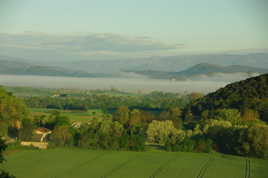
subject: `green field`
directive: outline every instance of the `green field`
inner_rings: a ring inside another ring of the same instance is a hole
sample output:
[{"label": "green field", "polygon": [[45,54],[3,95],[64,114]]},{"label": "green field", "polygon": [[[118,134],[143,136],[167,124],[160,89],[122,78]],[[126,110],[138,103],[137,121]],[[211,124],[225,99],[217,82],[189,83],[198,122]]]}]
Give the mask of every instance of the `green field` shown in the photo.
[{"label": "green field", "polygon": [[54,111],[59,111],[63,117],[64,116],[65,116],[69,118],[71,122],[76,121],[82,122],[86,122],[90,120],[91,119],[97,118],[101,118],[105,117],[105,113],[104,115],[103,111],[96,109],[91,109],[87,111],[83,111],[65,110],[57,110],[53,109],[39,108],[32,108],[31,110],[34,115],[38,116],[44,115],[48,115],[52,113]]},{"label": "green field", "polygon": [[126,152],[122,151],[118,152],[114,151],[98,151],[79,149],[51,149],[47,150],[25,150],[9,153],[7,156],[7,162],[2,167],[16,175],[19,178],[105,178],[155,178],[215,178],[268,178],[268,161],[262,160],[214,154],[192,153],[176,153],[156,151],[140,152]]}]

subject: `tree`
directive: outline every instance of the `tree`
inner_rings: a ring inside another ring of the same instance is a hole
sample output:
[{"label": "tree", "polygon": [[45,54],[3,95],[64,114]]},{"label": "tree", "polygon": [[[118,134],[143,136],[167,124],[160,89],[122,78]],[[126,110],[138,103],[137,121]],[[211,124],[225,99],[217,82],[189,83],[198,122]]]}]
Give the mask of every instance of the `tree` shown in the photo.
[{"label": "tree", "polygon": [[249,148],[248,149],[249,154],[263,158],[268,158],[268,126],[257,126],[247,129],[246,134],[246,140],[245,140],[248,145]]},{"label": "tree", "polygon": [[8,135],[8,123],[4,121],[1,121],[0,119],[0,137],[7,137]]},{"label": "tree", "polygon": [[174,127],[173,122],[169,120],[165,121],[159,121],[153,120],[149,125],[147,131],[147,139],[149,143],[164,144],[165,144],[166,141],[169,135],[177,135],[179,132],[179,130]]},{"label": "tree", "polygon": [[137,126],[141,126],[141,112],[139,110],[135,109],[131,111],[130,114],[129,125],[130,127]]},{"label": "tree", "polygon": [[257,111],[250,109],[245,109],[243,112],[242,117],[244,121],[253,121],[251,120],[255,121],[253,120],[259,120],[260,118],[258,111]]},{"label": "tree", "polygon": [[204,120],[209,119],[209,111],[208,110],[204,110],[201,114],[201,119]]},{"label": "tree", "polygon": [[[17,137],[17,131],[21,126],[21,121],[22,119],[26,119],[30,117],[30,114],[28,109],[22,100],[19,99],[15,97],[10,93],[6,92],[3,88],[0,88],[0,126],[1,130],[0,132],[0,136],[10,136]],[[11,133],[11,135],[8,134]]]},{"label": "tree", "polygon": [[83,124],[79,130],[78,137],[78,146],[85,148],[102,149],[111,149],[116,150],[120,149],[120,138],[123,137],[124,128],[123,128],[122,124],[116,121],[112,121],[111,119],[102,118],[98,118],[93,120],[92,120],[87,124]]},{"label": "tree", "polygon": [[181,117],[182,113],[180,109],[181,108],[176,107],[175,108],[171,108],[169,111],[169,119],[172,120],[173,124],[174,124],[175,128],[180,129],[182,129],[183,125],[183,122]]},{"label": "tree", "polygon": [[57,127],[62,126],[70,126],[70,119],[66,116],[61,115],[59,112],[56,112],[51,115],[50,116],[46,123],[44,124],[45,126],[46,127],[52,130]]},{"label": "tree", "polygon": [[120,144],[121,148],[125,149],[126,150],[139,151],[143,151],[145,148],[145,144],[146,138],[145,134],[144,129],[138,126],[134,126],[127,129],[125,129],[123,134],[121,138],[120,136]]},{"label": "tree", "polygon": [[30,141],[33,135],[33,132],[35,127],[33,123],[30,119],[23,119],[22,122],[22,126],[19,130],[19,139],[25,141]]},{"label": "tree", "polygon": [[183,124],[182,118],[181,117],[182,113],[180,109],[181,108],[175,107],[174,108],[170,108],[167,112],[162,112],[160,115],[160,119],[163,120],[171,120],[173,123],[174,124],[175,128],[180,129],[182,128]]},{"label": "tree", "polygon": [[69,126],[65,125],[60,125],[62,126],[58,126],[53,130],[50,140],[57,146],[67,146],[72,144],[73,142],[73,135],[71,131],[71,128]]},{"label": "tree", "polygon": [[127,106],[123,106],[119,107],[114,115],[114,120],[119,122],[125,126],[127,126],[128,125],[130,116],[129,115],[129,110]]},{"label": "tree", "polygon": [[206,134],[207,133],[214,129],[215,128],[230,128],[232,127],[232,123],[230,121],[222,120],[218,120],[208,119],[210,120],[206,120],[203,124],[203,130]]},{"label": "tree", "polygon": [[[4,141],[5,140],[2,140],[1,136],[0,138],[0,164],[3,163],[4,159],[3,155],[3,151],[6,151],[4,150],[8,147],[7,146]],[[0,178],[15,178],[15,176],[13,176],[6,172],[2,170],[0,170]]]},{"label": "tree", "polygon": [[240,112],[236,109],[219,109],[217,110],[216,110],[214,114],[213,119],[218,120],[222,120],[229,121],[234,125],[240,124],[242,122],[242,118]]}]

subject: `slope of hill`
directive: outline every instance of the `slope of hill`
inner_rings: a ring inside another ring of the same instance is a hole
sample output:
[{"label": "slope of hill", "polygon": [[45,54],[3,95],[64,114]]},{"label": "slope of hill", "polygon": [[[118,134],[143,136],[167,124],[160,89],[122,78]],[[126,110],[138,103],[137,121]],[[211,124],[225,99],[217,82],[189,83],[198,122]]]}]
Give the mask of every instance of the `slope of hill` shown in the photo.
[{"label": "slope of hill", "polygon": [[239,73],[237,72],[246,73],[258,73],[262,74],[268,72],[268,69],[259,68],[246,66],[238,65],[233,65],[224,67],[224,66],[210,64],[208,63],[200,63],[186,70],[180,72],[176,72],[172,74],[175,76],[185,76],[187,77],[197,75],[206,75],[212,73]]},{"label": "slope of hill", "polygon": [[[255,178],[267,178],[268,174],[267,170],[268,166],[268,161],[264,160],[238,157],[226,155],[212,154],[175,152],[149,151],[145,152],[117,151],[104,151],[81,149],[71,149],[66,148],[62,149],[50,149],[41,151],[37,150],[13,151],[12,154],[8,154],[7,161],[3,166],[3,168],[23,178],[37,177],[42,178],[54,177],[61,178],[99,178],[103,177],[116,178],[122,177],[127,178],[147,178],[151,177],[164,178],[170,178],[174,177],[187,178],[201,177],[212,178],[225,178],[234,177],[238,178],[247,177],[248,174]],[[250,160],[250,166],[245,169],[245,164],[246,160]],[[26,157],[30,159],[25,159]],[[38,164],[36,163],[38,159]]]},{"label": "slope of hill", "polygon": [[238,82],[230,84],[225,87],[220,89],[215,92],[211,93],[204,97],[198,100],[190,106],[192,112],[196,115],[200,115],[202,111],[208,110],[212,110],[226,108],[234,108],[238,109],[242,111],[246,108],[250,108],[255,110],[259,112],[262,119],[267,120],[268,122],[268,118],[263,118],[268,116],[268,74],[264,74],[256,77],[251,78]]},{"label": "slope of hill", "polygon": [[30,75],[49,76],[59,76],[78,77],[96,77],[105,76],[101,74],[93,74],[82,71],[72,70],[60,67],[50,66],[31,65],[23,62],[12,61],[4,60],[0,60],[0,74],[4,74],[21,75]]}]

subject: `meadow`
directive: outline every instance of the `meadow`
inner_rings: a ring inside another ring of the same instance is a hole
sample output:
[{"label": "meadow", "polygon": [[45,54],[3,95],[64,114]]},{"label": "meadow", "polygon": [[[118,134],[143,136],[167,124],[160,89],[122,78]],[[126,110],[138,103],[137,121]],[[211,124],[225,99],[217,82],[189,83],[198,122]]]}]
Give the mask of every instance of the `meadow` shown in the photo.
[{"label": "meadow", "polygon": [[27,178],[31,177],[40,178],[111,178],[173,178],[181,178],[268,178],[268,160],[253,159],[227,155],[217,154],[171,152],[157,151],[136,152],[118,151],[99,151],[81,149],[65,148],[56,148],[58,149],[38,150],[28,150],[12,151],[6,155],[7,162],[0,166],[11,172],[19,178]]},{"label": "meadow", "polygon": [[39,108],[31,108],[32,113],[35,117],[36,116],[48,115],[56,111],[60,112],[62,116],[65,116],[69,118],[71,122],[75,122],[73,121],[80,122],[86,122],[92,119],[101,118],[105,116],[105,112],[104,114],[103,111],[99,109],[92,109],[85,111],[66,110],[57,110],[53,109]]}]

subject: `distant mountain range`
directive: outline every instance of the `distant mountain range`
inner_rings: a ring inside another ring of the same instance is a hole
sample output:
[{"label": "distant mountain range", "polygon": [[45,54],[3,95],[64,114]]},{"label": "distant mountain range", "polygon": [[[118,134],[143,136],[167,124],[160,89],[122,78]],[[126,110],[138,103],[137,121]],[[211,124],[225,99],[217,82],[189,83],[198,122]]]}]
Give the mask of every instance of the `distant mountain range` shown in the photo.
[{"label": "distant mountain range", "polygon": [[251,53],[251,54],[215,55],[199,55],[160,57],[156,57],[145,59],[135,59],[101,60],[88,60],[78,61],[74,59],[72,61],[60,61],[56,59],[54,61],[38,60],[30,60],[25,58],[21,58],[6,56],[0,56],[0,74],[27,75],[54,76],[81,77],[133,77],[131,78],[142,77],[158,79],[168,79],[185,80],[189,79],[196,80],[234,81],[236,81],[268,72],[268,53],[256,53],[258,54]]},{"label": "distant mountain range", "polygon": [[174,76],[185,76],[202,75],[206,75],[212,73],[253,73],[260,73],[260,74],[268,72],[268,69],[253,67],[246,66],[240,65],[235,65],[225,66],[217,65],[206,63],[201,63],[182,71],[173,73]]},{"label": "distant mountain range", "polygon": [[60,67],[51,66],[31,65],[27,63],[7,60],[0,60],[0,74],[19,75],[30,75],[49,76],[57,76],[76,77],[107,77],[107,75],[98,73],[98,74],[87,73],[87,72],[76,70],[72,70]]},{"label": "distant mountain range", "polygon": [[211,76],[215,74],[225,74],[240,73],[244,73],[250,75],[255,73],[260,74],[268,73],[268,69],[262,68],[252,67],[240,65],[236,65],[224,66],[206,63],[201,63],[189,68],[188,69],[177,72],[173,72],[153,71],[148,70],[146,71],[126,71],[128,72],[132,72],[138,74],[147,76],[151,78],[166,79],[174,78],[175,79],[186,79],[191,77],[195,77],[203,75]]},{"label": "distant mountain range", "polygon": [[240,65],[249,66],[259,68],[268,68],[268,49],[261,52],[257,52],[239,53],[230,52],[210,54],[195,54],[168,56],[160,56],[138,57],[131,55],[127,57],[119,58],[114,57],[100,58],[93,56],[81,56],[65,55],[61,54],[53,55],[49,53],[32,53],[22,54],[18,51],[12,49],[13,52],[6,51],[4,55],[0,49],[0,60],[14,61],[23,62],[36,66],[36,65],[47,66],[59,66],[68,69],[88,72],[89,73],[94,73],[119,74],[123,71],[153,71],[174,72],[178,72],[184,70],[200,63],[206,63],[219,65],[223,66]]}]

